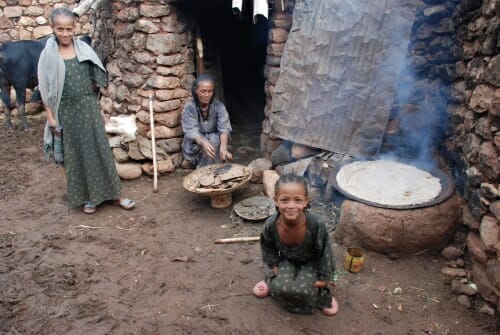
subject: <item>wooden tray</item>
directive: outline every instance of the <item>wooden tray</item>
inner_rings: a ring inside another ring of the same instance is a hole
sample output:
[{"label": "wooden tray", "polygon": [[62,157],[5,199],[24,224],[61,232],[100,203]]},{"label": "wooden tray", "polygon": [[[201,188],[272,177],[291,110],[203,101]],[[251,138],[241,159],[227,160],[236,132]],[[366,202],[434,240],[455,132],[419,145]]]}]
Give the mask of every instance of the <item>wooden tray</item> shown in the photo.
[{"label": "wooden tray", "polygon": [[[224,194],[231,193],[245,186],[252,177],[252,173],[250,169],[243,165],[231,163],[220,163],[206,166],[193,171],[183,179],[183,187],[188,191],[199,195],[208,196],[222,195]],[[229,176],[229,175],[233,169],[240,169],[243,174],[243,179],[228,188],[222,189],[208,189],[200,187],[198,183],[199,178],[203,176],[216,174],[218,171],[220,175]]]}]

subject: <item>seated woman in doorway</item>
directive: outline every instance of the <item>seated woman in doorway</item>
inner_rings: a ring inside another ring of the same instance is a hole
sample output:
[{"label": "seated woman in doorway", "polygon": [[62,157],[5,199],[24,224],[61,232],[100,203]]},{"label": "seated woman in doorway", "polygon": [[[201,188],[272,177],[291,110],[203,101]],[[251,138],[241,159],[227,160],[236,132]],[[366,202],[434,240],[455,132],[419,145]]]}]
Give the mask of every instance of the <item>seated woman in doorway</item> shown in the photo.
[{"label": "seated woman in doorway", "polygon": [[215,98],[215,81],[210,75],[201,74],[194,83],[192,91],[193,99],[186,104],[182,113],[182,127],[185,135],[182,145],[183,154],[186,160],[193,166],[197,168],[227,160],[232,158],[232,154],[228,151],[227,147],[230,135],[232,130],[228,113],[223,103]]},{"label": "seated woman in doorway", "polygon": [[275,186],[275,203],[279,212],[270,217],[266,222],[260,237],[260,242],[263,260],[269,268],[266,278],[255,285],[253,291],[256,296],[262,298],[270,295],[289,312],[305,314],[309,314],[318,309],[328,316],[336,314],[338,309],[338,304],[329,286],[332,282],[335,268],[335,262],[328,232],[324,223],[320,217],[305,210],[308,204],[308,185],[304,178],[291,174],[285,174],[280,177]]},{"label": "seated woman in doorway", "polygon": [[46,155],[53,154],[56,163],[63,165],[66,173],[68,200],[70,206],[83,205],[83,211],[88,214],[94,213],[98,205],[107,200],[125,209],[132,209],[135,205],[134,201],[121,197],[121,185],[104,127],[104,122],[97,105],[97,88],[106,86],[107,80],[104,66],[91,47],[79,39],[74,38],[75,20],[72,11],[65,7],[53,9],[50,17],[54,35],[49,38],[39,60],[38,67],[39,88],[47,118],[44,136],[44,148]]}]

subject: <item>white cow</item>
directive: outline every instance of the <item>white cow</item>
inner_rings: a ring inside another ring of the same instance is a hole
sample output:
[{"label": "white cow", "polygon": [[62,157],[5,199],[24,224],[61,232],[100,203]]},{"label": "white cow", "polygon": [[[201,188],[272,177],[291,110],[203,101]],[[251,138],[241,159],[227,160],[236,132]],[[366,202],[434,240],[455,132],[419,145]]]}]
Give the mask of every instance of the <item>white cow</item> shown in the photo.
[{"label": "white cow", "polygon": [[107,0],[80,0],[78,4],[73,10],[73,14],[78,17],[80,17],[88,12],[89,9],[92,9],[97,10],[102,3]]}]

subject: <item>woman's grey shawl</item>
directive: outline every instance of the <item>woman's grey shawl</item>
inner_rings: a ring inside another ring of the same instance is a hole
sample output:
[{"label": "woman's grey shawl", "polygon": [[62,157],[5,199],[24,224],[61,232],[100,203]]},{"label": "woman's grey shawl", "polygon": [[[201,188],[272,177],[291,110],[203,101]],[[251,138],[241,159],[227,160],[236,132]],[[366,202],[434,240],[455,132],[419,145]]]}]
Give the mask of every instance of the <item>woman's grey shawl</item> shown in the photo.
[{"label": "woman's grey shawl", "polygon": [[[57,123],[59,124],[58,111],[63,91],[65,76],[65,66],[64,61],[59,52],[59,48],[55,36],[51,36],[47,41],[46,45],[41,54],[38,64],[38,87],[41,94],[42,100],[51,110]],[[90,61],[104,71],[106,71],[104,66],[92,48],[84,42],[76,38],[73,38],[73,43],[75,50],[76,56],[79,62]],[[45,126],[44,135],[44,153],[47,158],[53,151],[53,135],[47,122]]]}]

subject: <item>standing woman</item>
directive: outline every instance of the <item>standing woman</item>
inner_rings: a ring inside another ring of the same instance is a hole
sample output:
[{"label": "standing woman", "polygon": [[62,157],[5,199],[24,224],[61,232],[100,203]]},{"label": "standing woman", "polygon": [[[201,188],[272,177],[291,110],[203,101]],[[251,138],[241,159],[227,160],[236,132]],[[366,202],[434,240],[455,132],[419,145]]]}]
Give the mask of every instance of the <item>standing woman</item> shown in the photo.
[{"label": "standing woman", "polygon": [[[97,106],[97,91],[108,84],[104,66],[90,46],[78,39],[74,38],[75,23],[73,13],[67,8],[55,8],[50,15],[51,25],[55,35],[49,38],[39,60],[38,69],[39,88],[47,118],[44,136],[44,150],[46,155],[53,153],[56,162],[64,164],[67,180],[68,204],[73,207],[83,205],[83,211],[88,214],[94,213],[98,205],[107,200],[113,200],[113,203],[125,209],[132,209],[135,205],[134,201],[121,197],[121,183],[114,162],[105,131],[103,118]],[[63,158],[59,157],[58,142],[62,132],[63,142]]]}]

